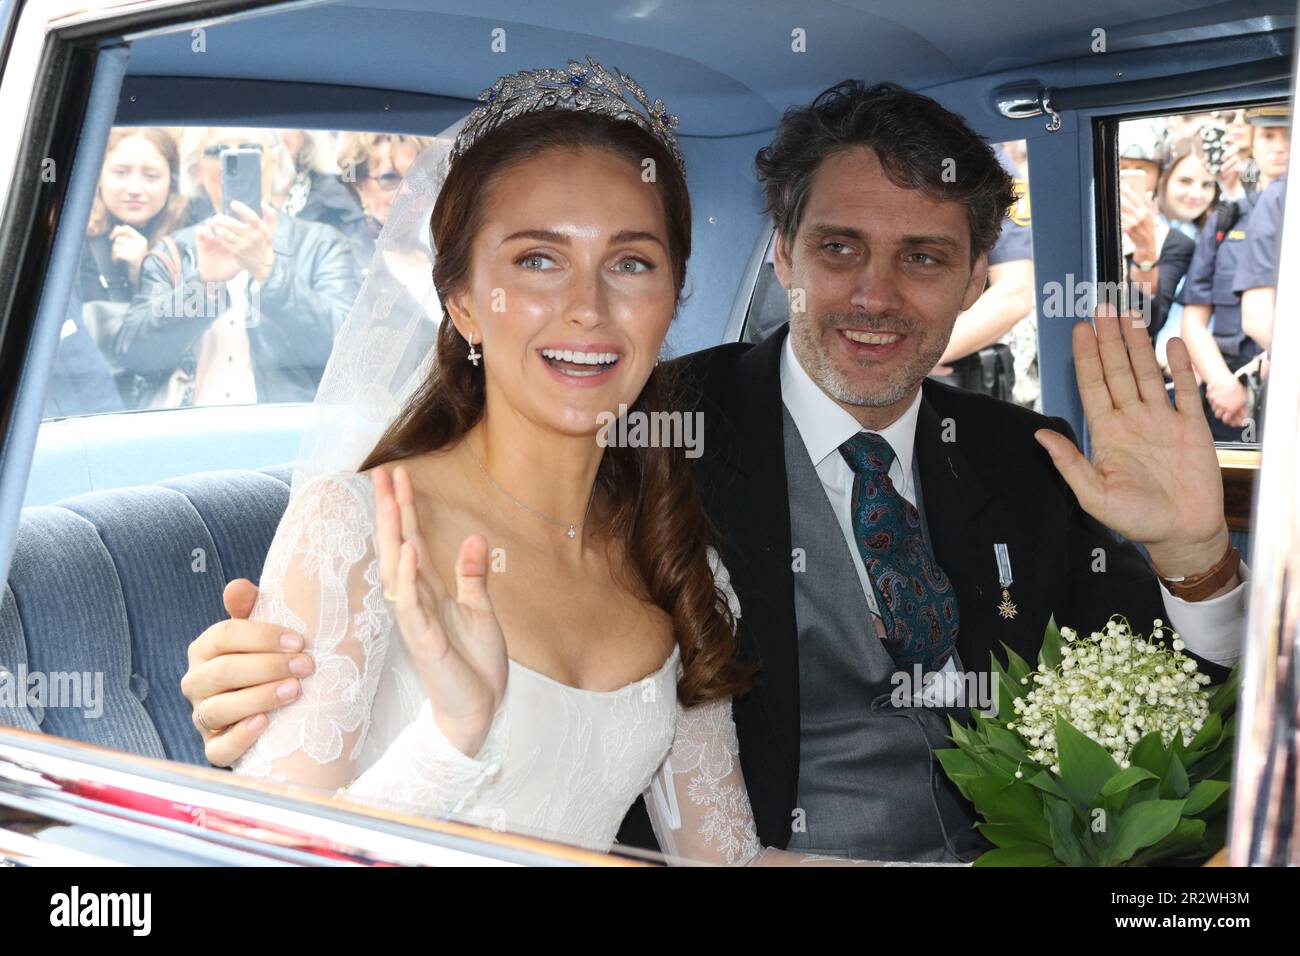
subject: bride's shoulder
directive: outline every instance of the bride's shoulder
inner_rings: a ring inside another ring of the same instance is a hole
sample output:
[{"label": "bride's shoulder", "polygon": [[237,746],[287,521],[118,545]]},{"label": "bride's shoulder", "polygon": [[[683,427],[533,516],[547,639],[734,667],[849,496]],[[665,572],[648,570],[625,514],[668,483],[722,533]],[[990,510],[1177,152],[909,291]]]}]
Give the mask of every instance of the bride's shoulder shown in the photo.
[{"label": "bride's shoulder", "polygon": [[373,500],[374,492],[369,473],[344,470],[340,470],[312,476],[296,476],[291,493],[288,512],[316,516],[341,516],[349,514],[368,516],[373,512]]}]

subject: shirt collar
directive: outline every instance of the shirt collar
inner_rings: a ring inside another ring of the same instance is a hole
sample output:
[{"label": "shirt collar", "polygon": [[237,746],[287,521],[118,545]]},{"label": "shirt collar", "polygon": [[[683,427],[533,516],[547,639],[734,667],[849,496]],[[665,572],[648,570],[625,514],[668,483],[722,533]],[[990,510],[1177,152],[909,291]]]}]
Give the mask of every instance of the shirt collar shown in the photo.
[{"label": "shirt collar", "polygon": [[[839,446],[864,429],[850,413],[834,401],[809,375],[794,354],[791,335],[787,335],[782,352],[780,371],[782,399],[804,442],[814,467],[819,467],[826,458],[838,452]],[[910,487],[912,480],[912,463],[922,390],[919,386],[910,405],[894,422],[876,432],[888,442],[895,453],[902,475],[902,491]]]}]

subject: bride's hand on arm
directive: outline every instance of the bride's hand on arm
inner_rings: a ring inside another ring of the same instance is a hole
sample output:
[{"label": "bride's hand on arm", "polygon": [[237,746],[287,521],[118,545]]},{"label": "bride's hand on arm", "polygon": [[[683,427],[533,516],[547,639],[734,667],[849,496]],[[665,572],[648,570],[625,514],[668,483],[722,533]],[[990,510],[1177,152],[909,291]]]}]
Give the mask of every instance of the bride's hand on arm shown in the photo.
[{"label": "bride's hand on arm", "polygon": [[390,473],[378,467],[371,474],[375,497],[381,580],[385,595],[393,600],[396,619],[440,731],[461,752],[472,757],[481,750],[505,692],[509,664],[505,641],[486,589],[488,546],[483,535],[472,535],[462,543],[455,565],[454,595],[444,584],[433,563],[421,535],[410,477],[405,467],[399,464]]}]

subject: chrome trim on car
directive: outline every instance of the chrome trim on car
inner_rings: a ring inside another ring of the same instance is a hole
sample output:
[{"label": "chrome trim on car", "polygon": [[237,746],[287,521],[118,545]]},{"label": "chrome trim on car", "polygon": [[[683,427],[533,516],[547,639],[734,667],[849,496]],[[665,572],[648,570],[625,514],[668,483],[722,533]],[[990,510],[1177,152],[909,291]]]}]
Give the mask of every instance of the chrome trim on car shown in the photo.
[{"label": "chrome trim on car", "polygon": [[[350,803],[308,790],[236,778],[223,772],[130,755],[91,745],[5,728],[0,735],[0,858],[35,851],[31,844],[4,836],[14,829],[7,817],[17,812],[62,825],[93,829],[137,846],[145,844],[173,856],[179,853],[198,863],[235,862],[258,864],[404,866],[631,865],[634,861],[603,853],[449,821],[425,820]],[[139,863],[134,854],[117,862]]]}]

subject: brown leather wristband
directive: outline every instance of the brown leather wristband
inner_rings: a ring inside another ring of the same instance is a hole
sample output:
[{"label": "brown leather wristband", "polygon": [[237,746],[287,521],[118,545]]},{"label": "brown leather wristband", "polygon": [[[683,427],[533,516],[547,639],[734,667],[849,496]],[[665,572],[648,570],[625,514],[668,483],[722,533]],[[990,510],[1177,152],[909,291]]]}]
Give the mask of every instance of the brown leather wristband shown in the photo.
[{"label": "brown leather wristband", "polygon": [[1206,572],[1177,579],[1161,576],[1161,580],[1167,589],[1175,596],[1183,600],[1191,602],[1202,600],[1223,587],[1238,571],[1240,563],[1240,556],[1235,546],[1230,544],[1224,556],[1211,568]]}]

